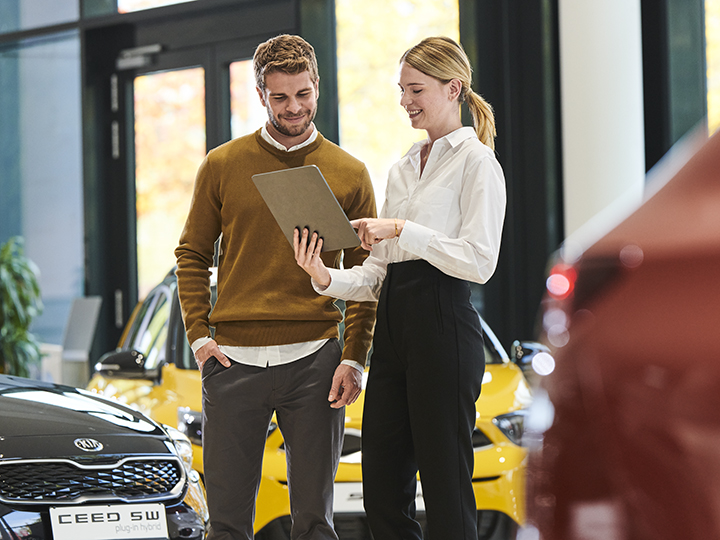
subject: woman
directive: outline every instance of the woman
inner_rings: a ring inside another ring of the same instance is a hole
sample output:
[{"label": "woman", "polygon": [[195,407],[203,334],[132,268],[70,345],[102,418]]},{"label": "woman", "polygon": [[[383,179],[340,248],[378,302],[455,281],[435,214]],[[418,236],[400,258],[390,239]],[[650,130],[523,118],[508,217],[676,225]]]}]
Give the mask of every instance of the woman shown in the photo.
[{"label": "woman", "polygon": [[[390,170],[384,206],[379,218],[353,221],[364,248],[373,252],[362,266],[346,270],[327,269],[319,256],[323,242],[314,234],[295,232],[295,254],[298,263],[311,277],[318,293],[348,300],[379,300],[372,361],[366,392],[363,419],[363,476],[365,509],[375,539],[422,539],[422,529],[415,520],[416,476],[419,469],[426,510],[429,538],[477,540],[476,511],[472,485],[473,453],[471,437],[476,417],[475,402],[479,396],[484,368],[483,340],[479,317],[470,302],[469,281],[485,283],[496,268],[506,202],[504,176],[493,152],[495,129],[491,106],[471,90],[471,66],[462,48],[450,38],[435,37],[424,40],[404,54],[400,63],[401,106],[407,110],[413,127],[427,131],[427,140],[417,143]],[[475,129],[461,126],[460,106],[464,101],[470,109]]]}]

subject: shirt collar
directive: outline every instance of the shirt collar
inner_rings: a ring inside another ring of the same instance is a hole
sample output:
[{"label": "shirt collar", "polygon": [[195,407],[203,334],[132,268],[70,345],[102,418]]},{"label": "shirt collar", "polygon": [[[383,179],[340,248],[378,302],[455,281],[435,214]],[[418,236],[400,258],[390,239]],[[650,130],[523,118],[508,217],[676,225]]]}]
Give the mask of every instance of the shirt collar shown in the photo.
[{"label": "shirt collar", "polygon": [[283,151],[289,152],[301,149],[313,143],[317,139],[318,132],[313,123],[311,125],[312,133],[309,138],[305,141],[288,149],[272,137],[267,129],[267,124],[264,124],[261,131],[261,135],[263,139],[274,147]]},{"label": "shirt collar", "polygon": [[444,137],[439,140],[446,139],[453,148],[457,146],[466,140],[473,137],[478,138],[474,128],[468,126],[464,126],[450,133]]},{"label": "shirt collar", "polygon": [[[473,137],[477,138],[477,135],[473,127],[463,126],[439,139],[435,141],[433,148],[441,149],[448,145],[453,148],[459,145],[466,140]],[[427,139],[414,143],[406,155],[410,160],[413,166],[417,167],[420,159],[420,152],[422,148],[428,141]]]}]

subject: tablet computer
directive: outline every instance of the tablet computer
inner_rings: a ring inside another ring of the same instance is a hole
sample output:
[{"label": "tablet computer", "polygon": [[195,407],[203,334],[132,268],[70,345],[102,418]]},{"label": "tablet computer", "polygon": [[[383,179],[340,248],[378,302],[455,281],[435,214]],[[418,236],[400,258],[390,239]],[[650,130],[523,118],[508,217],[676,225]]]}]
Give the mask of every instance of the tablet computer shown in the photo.
[{"label": "tablet computer", "polygon": [[323,251],[332,251],[356,247],[361,244],[360,240],[347,217],[317,166],[309,165],[253,175],[252,179],[261,195],[290,244],[293,245],[293,233],[296,228],[302,229],[307,227],[311,233],[316,231],[323,239]]}]

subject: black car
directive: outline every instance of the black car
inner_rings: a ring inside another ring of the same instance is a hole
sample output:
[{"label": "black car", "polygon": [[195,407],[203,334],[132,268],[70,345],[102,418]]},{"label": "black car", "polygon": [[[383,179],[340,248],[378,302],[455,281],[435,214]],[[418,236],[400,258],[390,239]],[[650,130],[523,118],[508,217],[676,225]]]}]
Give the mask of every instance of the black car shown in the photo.
[{"label": "black car", "polygon": [[199,540],[205,538],[207,515],[204,490],[199,474],[191,469],[192,448],[188,439],[176,429],[160,425],[142,414],[119,403],[80,389],[0,374],[0,540],[49,540],[176,539]]}]

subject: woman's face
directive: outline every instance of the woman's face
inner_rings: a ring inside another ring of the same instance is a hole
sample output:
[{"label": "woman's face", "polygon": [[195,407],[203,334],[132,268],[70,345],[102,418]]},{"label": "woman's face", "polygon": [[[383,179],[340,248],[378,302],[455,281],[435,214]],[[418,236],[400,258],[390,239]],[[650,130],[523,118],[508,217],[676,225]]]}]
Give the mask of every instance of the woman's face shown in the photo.
[{"label": "woman's face", "polygon": [[443,131],[447,125],[457,121],[459,117],[459,111],[457,99],[460,85],[457,79],[445,84],[434,78],[427,75],[403,62],[401,63],[399,84],[401,92],[400,104],[408,113],[413,129],[426,129],[431,136],[433,132]]}]

